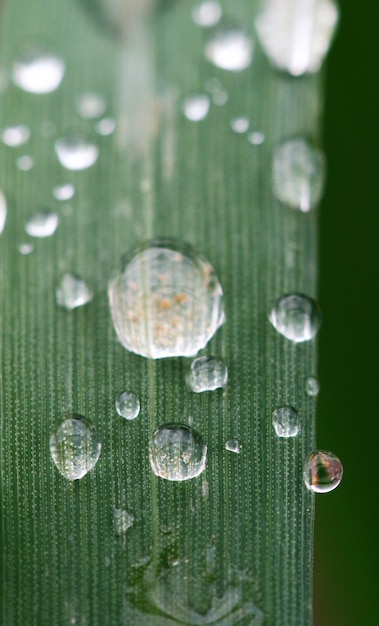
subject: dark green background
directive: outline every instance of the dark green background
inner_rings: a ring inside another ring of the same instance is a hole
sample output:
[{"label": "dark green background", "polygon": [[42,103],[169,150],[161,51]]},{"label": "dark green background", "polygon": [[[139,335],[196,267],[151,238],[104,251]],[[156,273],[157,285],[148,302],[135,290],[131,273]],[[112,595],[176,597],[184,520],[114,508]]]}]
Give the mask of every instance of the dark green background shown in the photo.
[{"label": "dark green background", "polygon": [[379,255],[378,225],[379,221],[379,4],[372,1],[343,0],[341,4],[341,21],[339,33],[329,58],[327,71],[324,139],[328,160],[328,186],[321,212],[319,296],[324,315],[323,327],[319,337],[319,370],[321,385],[318,408],[317,435],[318,447],[333,450],[343,461],[345,472],[343,483],[333,494],[316,497],[315,585],[315,626],[366,626],[379,623],[378,568],[379,564],[378,477],[379,369],[378,365]]}]

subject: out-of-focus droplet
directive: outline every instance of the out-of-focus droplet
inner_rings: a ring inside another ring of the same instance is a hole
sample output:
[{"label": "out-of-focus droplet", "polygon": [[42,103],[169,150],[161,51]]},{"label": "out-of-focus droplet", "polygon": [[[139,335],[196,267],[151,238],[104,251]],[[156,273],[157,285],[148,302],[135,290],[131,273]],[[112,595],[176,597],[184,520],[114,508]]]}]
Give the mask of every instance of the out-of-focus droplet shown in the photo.
[{"label": "out-of-focus droplet", "polygon": [[269,319],[274,328],[282,335],[295,343],[307,341],[313,338],[317,333],[321,324],[321,312],[319,307],[315,300],[303,294],[295,294],[286,295],[280,298],[270,312]]},{"label": "out-of-focus droplet", "polygon": [[239,454],[241,451],[241,446],[240,442],[237,439],[233,438],[228,440],[225,444],[225,448],[227,451]]},{"label": "out-of-focus droplet", "polygon": [[219,91],[214,91],[212,94],[212,101],[215,106],[223,106],[227,103],[228,99],[228,94],[226,91],[222,90],[217,90]]},{"label": "out-of-focus droplet", "polygon": [[249,128],[250,122],[249,118],[244,116],[239,116],[241,117],[236,117],[231,119],[230,124],[232,130],[238,134],[243,134],[243,133],[247,132],[248,128]]},{"label": "out-of-focus droplet", "polygon": [[325,493],[334,490],[341,482],[343,474],[343,469],[341,461],[332,452],[319,450],[311,453],[305,461],[303,471],[304,482],[309,490],[318,493]]},{"label": "out-of-focus droplet", "polygon": [[65,273],[62,278],[59,285],[56,290],[56,300],[58,305],[68,310],[72,310],[86,304],[92,300],[93,294],[84,281],[79,277],[74,274],[69,273]]},{"label": "out-of-focus droplet", "polygon": [[21,171],[29,171],[33,168],[34,164],[34,160],[31,156],[27,155],[19,156],[16,160],[16,167]]},{"label": "out-of-focus droplet", "polygon": [[289,406],[284,406],[278,408],[274,410],[273,415],[273,425],[275,432],[278,437],[285,438],[295,437],[299,431],[299,420],[297,411],[293,407]]},{"label": "out-of-focus droplet", "polygon": [[320,389],[320,385],[319,381],[316,377],[312,376],[310,376],[306,378],[305,383],[305,390],[306,394],[310,397],[314,397],[318,395]]},{"label": "out-of-focus droplet", "polygon": [[55,199],[61,201],[65,201],[70,199],[74,196],[75,192],[75,188],[72,184],[66,183],[64,184],[58,185],[53,188],[53,192],[52,192]]},{"label": "out-of-focus droplet", "polygon": [[185,116],[188,120],[197,122],[203,119],[207,116],[209,110],[210,104],[210,100],[208,96],[203,94],[199,94],[190,97],[185,100],[183,104],[183,112]]},{"label": "out-of-focus droplet", "polygon": [[0,234],[3,232],[5,225],[7,214],[7,204],[6,197],[2,189],[0,189]]},{"label": "out-of-focus droplet", "polygon": [[36,94],[45,94],[55,91],[59,86],[63,78],[65,70],[65,64],[62,58],[43,47],[30,45],[25,47],[13,61],[11,74],[13,83],[25,91]]},{"label": "out-of-focus droplet", "polygon": [[214,0],[205,0],[193,8],[191,13],[193,21],[199,26],[204,28],[208,28],[216,25],[219,21],[221,17],[222,13],[222,9],[219,3]]},{"label": "out-of-focus droplet", "polygon": [[306,73],[313,73],[318,72],[329,49],[338,21],[338,9],[334,0],[285,0],[265,0],[262,11],[256,19],[256,30],[262,46],[268,58],[277,69],[285,71],[294,76],[299,76]]},{"label": "out-of-focus droplet", "polygon": [[33,252],[34,248],[34,245],[31,243],[20,243],[18,247],[20,254],[24,255],[28,255]]},{"label": "out-of-focus droplet", "polygon": [[265,139],[265,134],[261,131],[254,131],[248,135],[248,141],[253,145],[260,145],[264,143]]},{"label": "out-of-focus droplet", "polygon": [[180,424],[168,424],[158,427],[154,432],[150,442],[149,453],[151,468],[156,475],[167,480],[174,481],[184,481],[198,476],[204,471],[206,463],[207,448],[200,434],[188,426]]},{"label": "out-of-focus droplet", "polygon": [[58,226],[59,222],[58,215],[50,211],[42,211],[35,214],[29,218],[25,225],[25,230],[27,234],[33,237],[42,238],[48,237],[52,235],[56,230]]},{"label": "out-of-focus droplet", "polygon": [[99,152],[99,147],[80,133],[70,133],[55,142],[55,151],[62,166],[69,170],[82,170],[91,167],[97,160]]},{"label": "out-of-focus droplet", "polygon": [[60,473],[69,480],[74,480],[79,479],[86,475],[96,464],[99,458],[101,450],[101,444],[94,426],[89,420],[82,416],[77,414],[72,414],[60,423],[50,436],[50,452],[53,460]]},{"label": "out-of-focus droplet", "polygon": [[116,122],[113,118],[109,117],[106,117],[97,122],[96,126],[95,128],[97,133],[102,136],[107,136],[113,134],[116,128]]},{"label": "out-of-focus droplet", "polygon": [[235,72],[241,71],[249,67],[252,59],[253,45],[251,38],[241,29],[234,27],[227,27],[215,31],[210,35],[205,46],[205,55],[206,59],[219,68]]},{"label": "out-of-focus droplet", "polygon": [[186,379],[191,390],[198,393],[206,391],[212,391],[223,387],[227,384],[228,374],[228,370],[226,365],[223,360],[212,357],[203,356],[196,359],[192,362]]},{"label": "out-of-focus droplet", "polygon": [[155,240],[144,244],[122,259],[120,270],[109,283],[108,290],[110,308],[114,326],[120,341],[126,349],[146,357],[155,359],[178,356],[193,356],[206,345],[224,320],[222,300],[222,288],[210,264],[195,253],[192,247],[186,244],[169,240]]},{"label": "out-of-focus droplet", "polygon": [[2,142],[10,147],[17,147],[24,144],[29,140],[30,136],[30,129],[25,125],[16,125],[14,126],[9,126],[2,131]]},{"label": "out-of-focus droplet", "polygon": [[78,97],[77,104],[77,110],[80,116],[85,119],[96,119],[102,116],[106,108],[106,101],[104,97],[100,94],[93,92],[85,92]]},{"label": "out-of-focus droplet", "polygon": [[140,402],[138,397],[133,392],[129,391],[123,391],[118,397],[116,401],[116,409],[118,414],[128,420],[133,420],[139,415],[140,411]]}]

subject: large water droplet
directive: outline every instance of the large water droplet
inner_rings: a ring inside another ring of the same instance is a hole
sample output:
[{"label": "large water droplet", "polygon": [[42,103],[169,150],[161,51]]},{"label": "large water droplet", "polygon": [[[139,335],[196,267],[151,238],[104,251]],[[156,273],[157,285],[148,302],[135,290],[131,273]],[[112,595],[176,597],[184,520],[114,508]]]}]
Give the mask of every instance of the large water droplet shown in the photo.
[{"label": "large water droplet", "polygon": [[307,458],[304,464],[303,475],[304,481],[308,489],[314,492],[325,493],[334,490],[341,482],[343,474],[343,469],[342,464],[338,457],[331,452],[318,450],[311,453]]},{"label": "large water droplet", "polygon": [[77,109],[80,116],[85,119],[95,119],[100,117],[104,112],[106,108],[106,102],[105,98],[101,95],[97,93],[93,92],[85,92],[78,98],[77,105]]},{"label": "large water droplet", "polygon": [[120,341],[126,349],[146,357],[155,359],[178,356],[193,356],[206,345],[223,321],[222,290],[214,271],[210,264],[196,254],[190,245],[167,240],[156,240],[145,243],[122,260],[120,272],[109,282],[108,293],[113,322]]},{"label": "large water droplet", "polygon": [[4,129],[2,133],[2,142],[11,147],[17,147],[25,143],[29,140],[30,136],[30,132],[29,128],[25,125],[17,125],[15,126],[10,126]]},{"label": "large water droplet", "polygon": [[156,475],[167,480],[174,481],[184,481],[198,476],[204,471],[206,463],[207,447],[203,441],[201,435],[188,426],[179,424],[166,424],[156,429],[150,442],[149,451],[150,464],[153,471]]},{"label": "large water droplet", "polygon": [[139,415],[140,409],[140,403],[139,399],[133,392],[129,391],[125,391],[120,394],[115,402],[117,413],[128,420],[133,420]]},{"label": "large water droplet", "polygon": [[316,377],[312,376],[310,376],[306,378],[305,383],[305,390],[306,394],[310,397],[314,397],[318,395],[320,389],[320,385],[319,381]]},{"label": "large water droplet", "polygon": [[269,315],[269,319],[274,328],[282,335],[295,343],[307,341],[313,338],[317,333],[321,324],[321,312],[317,303],[311,298],[304,294],[287,294],[278,300]]},{"label": "large water droplet", "polygon": [[135,520],[134,515],[128,512],[127,510],[119,508],[114,508],[113,520],[114,530],[115,534],[120,536],[124,535],[129,528],[133,525]]},{"label": "large water droplet", "polygon": [[72,184],[66,183],[67,184],[62,184],[54,187],[53,190],[53,195],[55,199],[61,201],[65,201],[70,199],[74,196],[75,192],[75,188]]},{"label": "large water droplet", "polygon": [[338,19],[338,10],[334,0],[275,0],[265,0],[263,10],[256,20],[256,28],[262,47],[273,65],[278,69],[286,71],[295,76],[310,72],[317,72],[320,68],[323,60],[329,49]]},{"label": "large water droplet", "polygon": [[84,305],[91,301],[93,297],[93,293],[82,279],[74,274],[69,273],[65,273],[62,278],[60,284],[56,290],[56,300],[58,305],[68,310],[72,310],[76,308]]},{"label": "large water droplet", "polygon": [[24,171],[28,171],[32,169],[34,165],[34,159],[29,155],[22,155],[16,159],[16,166],[19,170]]},{"label": "large water droplet", "polygon": [[183,106],[183,112],[186,118],[191,121],[199,121],[205,118],[208,113],[210,105],[210,100],[208,96],[200,94],[188,98],[184,101]]},{"label": "large water droplet", "polygon": [[7,203],[6,198],[4,193],[1,188],[0,191],[0,234],[3,232],[5,225],[7,214]]},{"label": "large water droplet", "polygon": [[324,189],[325,173],[325,159],[323,153],[312,146],[302,138],[296,138],[287,141],[276,149],[274,156],[272,168],[272,177],[273,193],[279,201],[295,209],[306,212],[312,209],[320,200]]},{"label": "large water droplet", "polygon": [[222,13],[222,9],[219,3],[213,0],[205,0],[193,8],[191,13],[193,21],[199,26],[206,28],[214,26],[218,23],[221,17]]},{"label": "large water droplet", "polygon": [[186,378],[188,384],[192,391],[197,392],[212,391],[219,388],[223,388],[227,384],[228,374],[228,370],[226,364],[222,360],[212,357],[203,356],[196,359],[191,363],[190,369]]},{"label": "large water droplet", "polygon": [[241,450],[241,446],[240,442],[236,439],[232,438],[234,439],[229,439],[225,444],[225,449],[228,451],[239,454]]},{"label": "large water droplet", "polygon": [[24,48],[14,61],[12,65],[12,79],[15,85],[28,92],[38,94],[48,93],[53,91],[58,88],[63,78],[65,70],[65,65],[63,59],[51,52],[39,46],[30,46]]},{"label": "large water droplet", "polygon": [[25,224],[25,230],[27,234],[34,237],[43,238],[51,236],[56,230],[59,223],[58,214],[48,211],[41,211],[32,216]]},{"label": "large water droplet", "polygon": [[93,143],[80,133],[70,133],[55,142],[55,151],[62,166],[69,170],[82,170],[91,167],[97,160],[99,152],[99,148]]},{"label": "large water droplet", "polygon": [[69,480],[74,480],[82,478],[89,471],[95,466],[99,458],[101,450],[101,445],[95,427],[89,420],[82,416],[77,414],[72,414],[62,421],[50,436],[50,453],[55,464],[62,475]]},{"label": "large water droplet", "polygon": [[246,133],[248,129],[250,124],[249,118],[244,116],[239,116],[241,117],[236,117],[231,119],[230,124],[232,130],[238,134]]},{"label": "large water droplet", "polygon": [[205,55],[208,61],[220,68],[230,71],[240,71],[246,69],[250,64],[252,59],[253,47],[252,40],[244,31],[234,27],[220,29],[214,32],[209,38],[205,46]]},{"label": "large water droplet", "polygon": [[284,406],[278,408],[274,410],[273,415],[273,425],[277,436],[284,438],[294,437],[298,434],[299,430],[299,423],[298,414],[296,410],[292,407],[288,406]]}]

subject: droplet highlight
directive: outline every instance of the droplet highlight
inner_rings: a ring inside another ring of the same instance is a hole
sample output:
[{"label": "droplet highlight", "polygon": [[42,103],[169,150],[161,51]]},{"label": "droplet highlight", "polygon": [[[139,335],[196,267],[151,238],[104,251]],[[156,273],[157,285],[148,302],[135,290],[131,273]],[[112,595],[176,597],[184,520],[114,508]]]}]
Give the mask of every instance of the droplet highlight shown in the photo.
[{"label": "droplet highlight", "polygon": [[343,467],[341,462],[338,457],[331,452],[319,450],[311,453],[307,458],[304,464],[303,473],[304,482],[309,490],[318,493],[326,493],[335,489],[341,482],[343,474]]},{"label": "droplet highlight", "polygon": [[192,391],[198,393],[206,391],[212,391],[226,386],[228,378],[228,370],[226,365],[223,360],[212,357],[203,356],[196,359],[192,362],[186,378],[188,384]]},{"label": "droplet highlight", "polygon": [[185,116],[188,120],[196,122],[200,121],[206,117],[208,113],[210,105],[210,98],[206,95],[200,94],[189,97],[185,100],[183,104],[183,112]]},{"label": "droplet highlight", "polygon": [[231,128],[235,133],[240,134],[246,133],[249,127],[250,123],[249,117],[241,116],[240,117],[236,117],[231,119],[230,124]]},{"label": "droplet highlight", "polygon": [[249,67],[252,59],[253,49],[253,44],[251,38],[243,30],[233,27],[219,29],[211,34],[207,42],[204,50],[206,59],[214,65],[222,69],[234,72],[241,71]]},{"label": "droplet highlight", "polygon": [[80,133],[70,133],[55,142],[55,151],[59,161],[63,167],[69,170],[82,170],[91,167],[97,160],[99,153],[99,147]]},{"label": "droplet highlight", "polygon": [[293,407],[289,406],[284,406],[278,408],[274,410],[273,415],[273,425],[275,432],[278,437],[285,438],[296,437],[299,432],[299,421],[298,412]]},{"label": "droplet highlight", "polygon": [[82,416],[77,414],[72,414],[60,423],[50,436],[50,451],[52,459],[61,474],[69,480],[76,480],[81,478],[87,474],[96,464],[100,456],[101,450],[101,444],[96,430],[94,426],[89,420]]},{"label": "droplet highlight", "polygon": [[4,129],[1,136],[3,143],[10,147],[17,147],[24,144],[29,140],[30,136],[30,131],[27,125],[16,125],[14,126],[10,126]]},{"label": "droplet highlight", "polygon": [[319,381],[316,377],[312,376],[310,376],[306,378],[305,383],[305,392],[307,396],[312,397],[316,397],[319,393],[320,389],[320,385]]},{"label": "droplet highlight", "polygon": [[312,339],[317,333],[321,324],[321,312],[319,307],[315,300],[303,294],[289,294],[280,298],[276,303],[269,315],[269,320],[275,329],[286,338],[296,343],[307,341]]},{"label": "droplet highlight", "polygon": [[225,449],[230,452],[232,452],[238,454],[241,452],[241,446],[240,442],[236,439],[232,438],[234,439],[229,439],[225,444]]},{"label": "droplet highlight", "polygon": [[56,290],[56,301],[59,306],[68,310],[72,310],[88,303],[93,299],[93,292],[88,287],[84,281],[77,275],[70,273],[65,273],[62,277],[59,285]]},{"label": "droplet highlight", "polygon": [[191,14],[193,21],[199,26],[205,28],[209,28],[215,26],[219,21],[221,17],[222,13],[222,9],[219,3],[213,0],[207,0],[202,2],[194,7]]},{"label": "droplet highlight", "polygon": [[12,65],[11,75],[13,83],[25,91],[36,94],[43,94],[55,91],[59,86],[63,78],[65,71],[65,64],[62,58],[50,51],[38,46],[26,46],[15,59]]},{"label": "droplet highlight", "polygon": [[106,100],[102,95],[95,92],[86,92],[81,94],[77,101],[77,110],[80,116],[85,119],[95,119],[101,117],[105,111],[106,107]]},{"label": "droplet highlight", "polygon": [[207,452],[207,448],[200,434],[196,431],[188,426],[180,424],[166,424],[156,429],[150,442],[149,451],[150,464],[155,475],[170,481],[184,481],[198,476],[205,470]]},{"label": "droplet highlight", "polygon": [[126,349],[146,357],[154,359],[178,356],[193,356],[208,343],[224,320],[222,300],[222,288],[210,264],[196,253],[190,245],[170,240],[154,240],[146,243],[122,259],[120,270],[108,285],[109,302],[114,326],[120,341]]},{"label": "droplet highlight", "polygon": [[133,420],[139,416],[140,410],[140,402],[138,397],[133,392],[129,391],[123,391],[118,397],[115,404],[117,412],[120,416],[128,420]]},{"label": "droplet highlight", "polygon": [[55,233],[59,223],[58,215],[56,213],[48,211],[41,211],[29,218],[25,225],[25,230],[27,234],[33,237],[41,238],[45,238],[50,236]]}]

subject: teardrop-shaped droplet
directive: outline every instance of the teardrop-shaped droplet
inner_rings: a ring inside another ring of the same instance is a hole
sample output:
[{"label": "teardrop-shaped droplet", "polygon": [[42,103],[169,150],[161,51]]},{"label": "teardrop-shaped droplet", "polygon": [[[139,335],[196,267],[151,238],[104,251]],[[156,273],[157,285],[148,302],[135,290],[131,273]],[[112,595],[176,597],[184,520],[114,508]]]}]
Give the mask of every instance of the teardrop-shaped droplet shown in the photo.
[{"label": "teardrop-shaped droplet", "polygon": [[55,143],[55,151],[62,166],[69,170],[82,170],[91,167],[97,160],[99,152],[99,147],[79,132],[77,133],[70,133],[59,139]]},{"label": "teardrop-shaped droplet", "polygon": [[157,240],[147,242],[122,260],[120,272],[109,283],[108,290],[111,314],[116,331],[120,341],[126,349],[146,357],[155,359],[178,356],[193,356],[206,345],[223,321],[222,290],[214,271],[210,264],[196,254],[191,246],[169,240]]},{"label": "teardrop-shaped droplet", "polygon": [[343,474],[343,469],[341,461],[332,452],[319,450],[311,453],[307,458],[304,464],[303,475],[304,481],[308,489],[313,492],[324,493],[334,490],[341,482]]},{"label": "teardrop-shaped droplet", "polygon": [[288,339],[296,343],[307,341],[313,338],[317,333],[321,324],[321,312],[319,307],[315,300],[303,294],[288,294],[278,300],[269,315],[269,319],[274,328],[282,335]]},{"label": "teardrop-shaped droplet", "polygon": [[116,409],[118,414],[128,420],[133,420],[139,415],[140,409],[140,402],[138,397],[133,392],[129,391],[123,391],[118,397],[116,401]]},{"label": "teardrop-shaped droplet", "polygon": [[84,281],[79,277],[74,274],[69,273],[65,273],[62,278],[60,283],[56,290],[56,300],[58,305],[68,310],[72,310],[86,304],[92,300],[93,294]]},{"label": "teardrop-shaped droplet", "polygon": [[223,387],[227,384],[228,374],[227,366],[223,360],[212,357],[203,356],[196,359],[191,363],[190,369],[186,378],[188,384],[192,391],[199,393],[206,391],[212,391]]},{"label": "teardrop-shaped droplet", "polygon": [[180,424],[166,424],[156,429],[150,442],[149,453],[151,468],[156,475],[167,480],[174,481],[184,481],[198,476],[204,471],[206,463],[207,448],[200,434],[188,426]]},{"label": "teardrop-shaped droplet", "polygon": [[252,59],[253,49],[253,44],[251,39],[244,30],[234,27],[224,27],[213,32],[206,43],[205,48],[205,55],[206,59],[219,68],[235,72],[241,71],[249,67]]},{"label": "teardrop-shaped droplet", "polygon": [[77,414],[72,414],[62,421],[50,436],[50,450],[53,461],[61,474],[69,480],[74,480],[82,478],[89,471],[95,466],[99,458],[101,450],[101,444],[94,426],[89,420],[82,416]]},{"label": "teardrop-shaped droplet", "polygon": [[35,214],[26,222],[25,226],[25,230],[28,235],[35,237],[41,238],[45,238],[51,236],[56,230],[58,226],[59,222],[57,214],[53,212],[49,211],[42,211]]},{"label": "teardrop-shaped droplet", "polygon": [[273,424],[275,432],[278,437],[285,438],[295,437],[299,431],[299,420],[297,411],[293,407],[289,406],[284,406],[278,408],[274,410],[273,415]]},{"label": "teardrop-shaped droplet", "polygon": [[63,78],[65,70],[65,64],[62,58],[42,46],[36,46],[33,45],[25,47],[15,59],[12,65],[12,79],[15,85],[28,92],[36,94],[41,94],[53,92],[58,88]]}]

